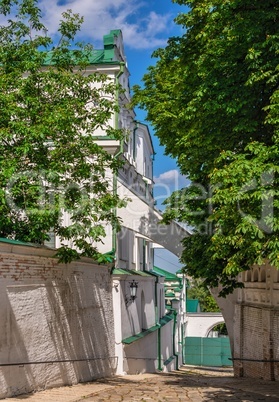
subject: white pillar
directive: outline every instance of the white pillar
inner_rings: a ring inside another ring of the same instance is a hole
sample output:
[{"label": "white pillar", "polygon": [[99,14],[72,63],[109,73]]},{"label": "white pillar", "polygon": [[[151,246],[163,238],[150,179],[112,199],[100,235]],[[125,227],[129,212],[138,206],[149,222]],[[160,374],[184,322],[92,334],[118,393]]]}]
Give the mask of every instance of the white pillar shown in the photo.
[{"label": "white pillar", "polygon": [[112,289],[113,305],[114,324],[115,342],[115,355],[117,359],[117,363],[116,374],[120,375],[124,374],[124,357],[122,339],[122,327],[121,304],[121,284],[119,280],[113,279]]}]

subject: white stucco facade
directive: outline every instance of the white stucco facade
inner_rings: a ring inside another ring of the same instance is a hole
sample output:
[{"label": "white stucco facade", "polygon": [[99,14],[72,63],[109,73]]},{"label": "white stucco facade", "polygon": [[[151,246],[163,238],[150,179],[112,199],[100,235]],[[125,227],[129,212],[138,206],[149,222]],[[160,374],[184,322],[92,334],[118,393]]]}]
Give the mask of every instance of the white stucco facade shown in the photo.
[{"label": "white stucco facade", "polygon": [[[170,369],[182,362],[178,355],[180,323],[179,313],[172,311],[167,312],[165,308],[164,289],[164,278],[154,274],[153,270],[154,258],[154,243],[160,244],[180,257],[182,250],[181,240],[189,234],[175,222],[169,225],[161,225],[162,215],[154,208],[153,185],[153,168],[154,150],[150,133],[147,125],[137,121],[134,111],[124,107],[130,102],[129,81],[129,72],[127,66],[121,32],[117,31],[113,34],[115,62],[124,62],[115,73],[115,77],[126,91],[119,96],[120,110],[114,121],[115,127],[124,129],[126,134],[125,140],[115,150],[115,155],[123,160],[123,165],[117,176],[111,178],[117,183],[114,187],[120,197],[128,199],[127,207],[116,210],[117,215],[121,221],[121,230],[116,236],[112,228],[107,227],[107,235],[104,244],[100,246],[101,251],[108,252],[112,250],[115,254],[114,269],[112,273],[112,291],[114,311],[115,333],[115,348],[118,358],[117,373],[121,374],[126,372],[133,373]],[[133,281],[137,286],[137,295],[134,301],[130,299],[130,286]],[[99,136],[99,142],[104,148],[108,147],[107,139],[103,141]],[[105,66],[100,67],[105,73]]]},{"label": "white stucco facade", "polygon": [[[3,255],[0,264],[0,279],[2,310],[0,307],[0,318],[8,328],[0,334],[1,344],[6,345],[1,351],[2,360],[8,364],[19,363],[19,365],[4,368],[0,377],[0,396],[8,396],[66,384],[71,384],[113,374],[138,373],[177,368],[181,363],[181,317],[178,303],[168,312],[165,307],[164,278],[153,272],[153,243],[160,244],[179,256],[182,250],[180,240],[189,234],[175,222],[170,225],[160,225],[161,215],[154,207],[153,188],[153,159],[154,151],[148,127],[136,120],[134,111],[124,106],[130,102],[129,73],[125,57],[121,31],[117,30],[104,37],[104,60],[101,64],[95,63],[88,67],[87,72],[103,72],[117,84],[121,84],[124,90],[116,94],[120,109],[108,122],[112,127],[125,130],[125,141],[109,138],[100,130],[92,134],[100,145],[110,153],[123,160],[123,166],[117,175],[107,172],[112,188],[118,195],[129,199],[127,207],[116,211],[122,223],[121,231],[117,233],[111,225],[106,227],[107,235],[103,243],[97,244],[100,252],[111,253],[114,262],[100,267],[91,261],[82,261],[65,266],[59,265],[52,259],[53,249],[34,252],[34,257],[30,257],[30,249],[21,252],[28,254],[27,261],[24,256],[16,258],[10,250],[8,269]],[[137,292],[135,299],[131,299],[131,283],[136,284]],[[60,239],[54,237],[51,246],[55,248],[61,247]],[[70,216],[65,214],[63,223],[70,224]],[[17,385],[13,379],[24,373]],[[19,368],[20,362],[29,366],[23,370]]]},{"label": "white stucco facade", "polygon": [[[115,354],[117,358],[117,373],[131,372],[136,373],[158,369],[173,368],[173,358],[178,365],[178,334],[180,330],[178,323],[177,313],[173,311],[166,316],[163,278],[153,273],[154,255],[154,243],[159,244],[180,257],[182,250],[181,240],[188,235],[187,231],[174,222],[169,225],[161,225],[162,215],[154,208],[153,185],[153,161],[155,152],[148,126],[136,120],[134,109],[126,107],[130,102],[129,72],[125,55],[121,30],[115,30],[104,36],[104,48],[101,61],[97,61],[89,66],[86,73],[99,72],[104,74],[117,85],[121,86],[123,90],[117,90],[115,94],[119,110],[115,112],[108,124],[115,129],[122,129],[125,134],[124,140],[115,140],[109,137],[101,129],[91,134],[96,137],[96,142],[115,157],[121,159],[123,163],[117,174],[107,171],[107,177],[111,184],[111,191],[116,193],[123,199],[127,199],[127,207],[115,210],[121,222],[121,229],[117,234],[113,226],[106,225],[106,236],[102,243],[95,244],[101,253],[109,253],[114,259],[112,274],[112,291],[115,328]],[[130,301],[130,284],[134,281],[137,287],[137,295],[134,301]],[[60,241],[57,237],[53,242],[56,248],[60,246]],[[64,216],[65,223],[70,222],[69,216]],[[175,336],[176,347],[173,342]]]}]

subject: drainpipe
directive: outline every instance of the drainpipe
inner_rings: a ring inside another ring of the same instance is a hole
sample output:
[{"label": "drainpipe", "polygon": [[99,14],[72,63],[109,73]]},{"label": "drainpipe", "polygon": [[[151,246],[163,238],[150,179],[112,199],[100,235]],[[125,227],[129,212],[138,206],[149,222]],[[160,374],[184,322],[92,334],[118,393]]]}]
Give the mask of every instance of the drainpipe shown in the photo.
[{"label": "drainpipe", "polygon": [[162,366],[161,357],[161,326],[162,325],[158,324],[159,325],[158,332],[158,368],[157,366],[158,371],[162,371],[163,370]]},{"label": "drainpipe", "polygon": [[177,312],[178,311],[174,310],[174,317],[173,334],[173,353],[176,358],[176,370],[180,369],[179,368],[178,361],[178,354],[176,353],[175,342],[176,327],[177,323]]},{"label": "drainpipe", "polygon": [[175,356],[176,360],[176,370],[179,370],[178,359],[178,354],[176,353],[175,340],[176,329],[177,321],[177,312],[176,310],[172,308],[171,311],[172,311],[174,316],[173,333],[173,355]]},{"label": "drainpipe", "polygon": [[158,363],[158,368],[157,366],[158,371],[162,371],[163,370],[162,366],[161,357],[161,326],[159,322],[158,309],[158,299],[157,292],[158,286],[157,286],[159,282],[158,279],[157,275],[156,277],[155,286],[155,309],[156,325],[158,325],[158,334],[157,345]]},{"label": "drainpipe", "polygon": [[138,121],[135,121],[135,127],[133,131],[133,158],[135,161],[136,155],[136,132],[138,128]]},{"label": "drainpipe", "polygon": [[185,364],[184,347],[185,347],[184,338],[184,329],[182,324],[181,331],[182,343],[181,341],[182,349],[182,364]]},{"label": "drainpipe", "polygon": [[183,288],[183,292],[185,295],[185,299],[184,303],[186,304],[182,304],[183,308],[182,307],[183,318],[183,322],[181,328],[181,335],[182,343],[181,341],[182,353],[182,364],[185,364],[185,347],[184,330],[184,326],[185,322],[184,317],[185,317],[185,313],[187,313],[187,296],[188,282],[185,274],[183,274],[182,279]]},{"label": "drainpipe", "polygon": [[[122,74],[123,74],[124,70],[125,63],[124,62],[120,62],[120,71],[117,73],[116,78],[116,84],[117,86],[115,95],[117,104],[119,107],[119,79]],[[112,249],[111,253],[113,253],[115,259],[115,255],[117,244],[117,232],[115,223],[113,224],[112,233]],[[113,175],[113,195],[117,195],[117,175],[115,172]],[[116,159],[120,157],[123,153],[123,145],[124,140],[122,139],[121,138],[120,144],[120,148],[118,152],[114,156]],[[115,113],[115,128],[118,129],[119,127],[119,113],[117,110]],[[114,217],[116,218],[117,214],[117,210],[116,206],[113,210]]]},{"label": "drainpipe", "polygon": [[146,266],[146,241],[147,240],[143,239],[143,270],[146,271],[147,271]]},{"label": "drainpipe", "polygon": [[160,371],[164,370],[163,369],[162,367],[161,356],[161,324],[159,323],[158,304],[157,288],[158,288],[159,279],[157,275],[153,274],[155,277],[155,315],[156,325],[158,326],[158,330],[157,335],[158,333],[157,342],[157,347],[158,365],[157,370]]}]

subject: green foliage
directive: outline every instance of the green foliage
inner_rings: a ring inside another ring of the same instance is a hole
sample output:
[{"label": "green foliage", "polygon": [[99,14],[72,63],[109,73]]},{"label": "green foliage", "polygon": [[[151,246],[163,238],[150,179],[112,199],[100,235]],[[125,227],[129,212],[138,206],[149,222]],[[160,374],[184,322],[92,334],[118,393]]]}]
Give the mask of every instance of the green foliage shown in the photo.
[{"label": "green foliage", "polygon": [[189,6],[189,12],[180,14],[175,21],[186,30],[182,37],[170,38],[166,48],[157,50],[154,55],[158,59],[143,78],[144,87],[134,87],[134,102],[147,111],[148,118],[154,126],[161,143],[169,154],[176,157],[182,173],[186,174],[192,183],[190,187],[174,194],[167,200],[166,221],[174,218],[188,223],[193,229],[193,236],[184,240],[183,260],[187,265],[187,272],[192,277],[204,277],[208,286],[223,285],[222,295],[229,293],[239,284],[236,278],[239,272],[248,269],[250,265],[268,260],[279,269],[278,182],[278,154],[279,98],[278,88],[279,68],[279,34],[278,30],[279,6],[276,0],[257,2],[250,0],[193,0],[189,1],[177,0],[173,2]]},{"label": "green foliage", "polygon": [[219,324],[212,328],[212,331],[217,331],[220,337],[221,334],[222,335],[228,336],[228,333],[227,328],[225,323],[220,323],[222,324]]},{"label": "green foliage", "polygon": [[203,312],[219,312],[220,310],[216,302],[202,279],[195,279],[190,282],[191,284],[189,288],[187,290],[187,299],[198,299],[200,304],[201,310]]},{"label": "green foliage", "polygon": [[[109,121],[118,108],[114,98],[116,89],[115,84],[104,75],[87,73],[88,58],[92,50],[90,46],[85,44],[75,44],[75,36],[81,25],[83,19],[70,11],[63,13],[59,29],[61,37],[56,46],[46,34],[47,30],[41,22],[41,13],[35,0],[0,0],[0,11],[7,19],[7,24],[0,27],[0,167],[0,236],[43,244],[49,237],[49,233],[53,232],[61,238],[62,246],[58,253],[61,260],[66,262],[84,255],[103,260],[93,244],[105,237],[104,225],[108,223],[119,224],[112,211],[118,206],[123,206],[123,202],[112,191],[110,182],[106,176],[107,169],[117,172],[119,162],[97,145],[92,134],[98,129],[115,138],[122,139],[122,131],[111,128]],[[62,220],[66,214],[70,217],[69,223]]]}]

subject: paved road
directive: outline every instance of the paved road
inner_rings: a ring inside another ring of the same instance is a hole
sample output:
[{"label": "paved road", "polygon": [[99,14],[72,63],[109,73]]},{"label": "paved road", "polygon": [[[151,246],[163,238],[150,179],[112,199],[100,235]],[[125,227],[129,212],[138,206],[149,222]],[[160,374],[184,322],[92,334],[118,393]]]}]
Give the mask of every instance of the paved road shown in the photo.
[{"label": "paved road", "polygon": [[35,394],[5,399],[6,402],[25,400],[29,402],[75,402],[79,401],[88,402],[135,402],[139,401],[144,402],[180,402],[223,401],[234,402],[238,401],[247,402],[265,401],[272,402],[279,402],[279,382],[273,382],[240,378],[241,379],[234,378],[231,370],[221,370],[193,368],[189,366],[184,366],[178,371],[166,374],[164,373],[156,374],[130,375],[95,381],[91,383],[81,384],[69,387],[63,387],[39,392]]}]

